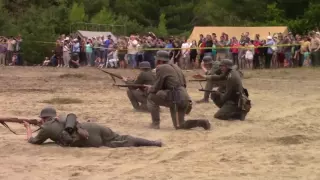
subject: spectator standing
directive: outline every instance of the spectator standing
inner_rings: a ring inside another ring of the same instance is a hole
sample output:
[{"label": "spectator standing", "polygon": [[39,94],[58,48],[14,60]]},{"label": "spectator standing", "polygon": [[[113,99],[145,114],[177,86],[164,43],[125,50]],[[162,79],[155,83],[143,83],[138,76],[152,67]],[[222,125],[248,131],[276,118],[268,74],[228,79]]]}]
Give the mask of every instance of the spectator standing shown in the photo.
[{"label": "spectator standing", "polygon": [[226,37],[222,36],[220,37],[220,41],[218,41],[217,46],[217,60],[221,61],[219,60],[226,58],[227,58],[226,49],[227,42],[226,42],[224,38]]},{"label": "spectator standing", "polygon": [[173,44],[173,49],[174,47],[173,54],[173,63],[179,65],[179,60],[181,56],[181,46],[179,46],[179,42],[177,41],[176,40]]},{"label": "spectator standing", "polygon": [[202,38],[202,41],[199,46],[199,53],[197,54],[200,54],[199,63],[198,62],[198,66],[199,68],[201,64],[205,53],[206,41],[206,39],[204,38]]},{"label": "spectator standing", "polygon": [[7,41],[7,63],[5,64],[8,64],[12,62],[12,57],[15,50],[15,47],[16,43],[15,39],[11,36]]},{"label": "spectator standing", "polygon": [[118,56],[120,67],[121,68],[126,68],[125,56],[127,52],[126,47],[127,47],[124,41],[125,40],[119,40],[118,45]]},{"label": "spectator standing", "polygon": [[267,48],[267,50],[265,62],[265,68],[269,69],[271,65],[271,61],[274,51],[272,47],[273,46],[276,44],[272,37],[270,36],[268,36],[267,39],[265,46],[271,46]]},{"label": "spectator standing", "polygon": [[99,40],[100,42],[100,38],[99,36],[97,37],[93,37],[93,45],[94,61],[96,62],[100,62],[101,58],[100,57],[100,50],[99,46],[100,48],[99,44],[100,46]]},{"label": "spectator standing", "polygon": [[236,38],[237,37],[232,37],[231,42],[231,50],[230,48],[231,52],[233,61],[233,64],[238,66],[239,68],[239,50],[240,44]]},{"label": "spectator standing", "polygon": [[198,47],[200,47],[201,43],[203,43],[204,36],[202,35],[204,34],[200,34],[199,40],[198,43]]},{"label": "spectator standing", "polygon": [[137,62],[137,57],[138,49],[137,44],[138,46],[138,41],[137,41],[135,36],[131,35],[129,39],[127,48],[128,50],[128,63],[131,68],[137,68],[138,63]]},{"label": "spectator standing", "polygon": [[305,58],[305,57],[309,55],[310,49],[309,50],[310,46],[310,38],[309,40],[308,36],[304,36],[303,41],[301,43],[300,50],[299,65],[300,67],[303,66]]},{"label": "spectator standing", "polygon": [[145,44],[144,42],[144,47],[142,48],[146,49],[144,51],[144,61],[148,61],[150,64],[152,69],[156,68],[155,67],[155,62],[154,55],[155,51],[153,50],[152,49],[156,47],[156,44],[154,40],[155,37],[153,37],[149,35],[146,39]]},{"label": "spectator standing", "polygon": [[310,46],[311,54],[310,52],[311,62],[314,67],[315,66],[320,66],[320,39],[318,38],[316,33],[314,32],[312,32],[311,35],[311,41]]},{"label": "spectator standing", "polygon": [[71,46],[69,41],[69,37],[65,38],[63,45],[63,55],[64,67],[69,67],[69,63],[71,56],[70,46]]},{"label": "spectator standing", "polygon": [[61,44],[61,42],[62,41],[58,40],[57,39],[55,49],[54,51],[57,62],[57,67],[63,67],[62,60],[63,52]]},{"label": "spectator standing", "polygon": [[290,36],[285,36],[283,42],[283,43],[285,46],[283,47],[284,57],[285,55],[284,64],[285,64],[284,67],[289,67],[293,66],[292,57],[292,50],[293,46],[292,45],[291,46],[292,42],[290,38]]},{"label": "spectator standing", "polygon": [[[70,61],[73,60],[71,61],[75,61],[79,62],[80,45],[80,44],[77,38],[75,38],[74,40],[73,38],[72,49],[72,57]],[[70,68],[70,64],[69,62],[69,66]],[[73,64],[72,62],[71,64]]]},{"label": "spectator standing", "polygon": [[92,59],[93,48],[92,50],[93,46],[92,41],[90,37],[89,39],[86,43],[85,48],[86,55],[87,65],[89,66],[93,66],[94,64],[93,57]]},{"label": "spectator standing", "polygon": [[0,64],[1,66],[5,66],[6,64],[6,58],[7,48],[8,46],[7,41],[6,39],[2,39],[0,43]]},{"label": "spectator standing", "polygon": [[205,56],[212,56],[212,49],[213,43],[212,36],[211,35],[207,35],[206,38],[206,43],[205,48],[207,48],[203,51],[205,52],[204,55]]},{"label": "spectator standing", "polygon": [[262,52],[261,53],[262,49],[259,47],[263,45],[262,44],[260,40],[260,36],[261,35],[257,34],[255,35],[255,39],[253,43],[254,47],[255,47],[254,52],[253,65],[253,69],[259,69],[260,67],[260,59]]},{"label": "spectator standing", "polygon": [[217,51],[216,46],[217,48],[217,41],[214,37],[213,41],[212,50],[212,57],[213,61],[216,61]]},{"label": "spectator standing", "polygon": [[81,65],[86,65],[87,60],[86,59],[86,45],[87,39],[83,38],[80,40],[80,53],[79,55],[80,61],[79,61]]},{"label": "spectator standing", "polygon": [[19,34],[16,38],[16,45],[15,50],[17,53],[17,58],[18,56],[17,63],[19,65],[23,65],[23,61],[21,52],[22,52],[21,48],[22,40],[23,42],[21,35]]},{"label": "spectator standing", "polygon": [[181,69],[186,69],[190,67],[190,62],[189,64],[190,58],[190,43],[188,43],[186,37],[185,39],[184,37],[183,42],[181,46],[181,51],[180,66]]},{"label": "spectator standing", "polygon": [[194,40],[193,40],[190,47],[190,53],[189,51],[190,55],[190,59],[189,57],[190,61],[189,60],[191,67],[191,68],[195,68],[196,66],[197,53],[198,55],[197,51],[196,47],[197,49],[197,42]]}]

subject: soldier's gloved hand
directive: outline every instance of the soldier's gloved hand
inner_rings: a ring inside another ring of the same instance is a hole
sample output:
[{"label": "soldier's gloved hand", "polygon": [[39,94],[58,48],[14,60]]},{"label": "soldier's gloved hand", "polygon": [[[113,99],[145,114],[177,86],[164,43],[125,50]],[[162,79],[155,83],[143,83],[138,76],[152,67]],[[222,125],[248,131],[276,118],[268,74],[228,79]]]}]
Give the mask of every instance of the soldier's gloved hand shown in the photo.
[{"label": "soldier's gloved hand", "polygon": [[123,76],[122,75],[122,80],[126,82],[127,80],[128,82],[128,78]]},{"label": "soldier's gloved hand", "polygon": [[204,79],[205,77],[205,76],[200,74],[197,74],[192,76],[194,79]]}]

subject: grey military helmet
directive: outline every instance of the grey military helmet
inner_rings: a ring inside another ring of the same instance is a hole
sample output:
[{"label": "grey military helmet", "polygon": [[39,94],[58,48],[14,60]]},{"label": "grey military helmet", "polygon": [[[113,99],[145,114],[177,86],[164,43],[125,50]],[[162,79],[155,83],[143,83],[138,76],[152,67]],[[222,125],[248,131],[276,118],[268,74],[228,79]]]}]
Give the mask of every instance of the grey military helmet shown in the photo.
[{"label": "grey military helmet", "polygon": [[230,69],[232,69],[233,63],[233,61],[229,59],[222,59],[220,64],[221,66],[225,66],[229,68]]},{"label": "grey military helmet", "polygon": [[144,61],[140,63],[139,64],[139,68],[142,69],[150,69],[151,67],[150,63],[148,61]]},{"label": "grey military helmet", "polygon": [[169,52],[161,50],[159,50],[158,52],[157,50],[156,57],[155,56],[156,60],[166,61],[170,61],[170,56]]},{"label": "grey military helmet", "polygon": [[213,62],[212,56],[204,56],[202,60],[204,63],[205,64],[212,64]]},{"label": "grey military helmet", "polygon": [[51,117],[56,117],[57,115],[56,110],[54,108],[50,107],[45,107],[47,108],[42,109],[40,113],[40,117],[39,115],[40,118]]}]

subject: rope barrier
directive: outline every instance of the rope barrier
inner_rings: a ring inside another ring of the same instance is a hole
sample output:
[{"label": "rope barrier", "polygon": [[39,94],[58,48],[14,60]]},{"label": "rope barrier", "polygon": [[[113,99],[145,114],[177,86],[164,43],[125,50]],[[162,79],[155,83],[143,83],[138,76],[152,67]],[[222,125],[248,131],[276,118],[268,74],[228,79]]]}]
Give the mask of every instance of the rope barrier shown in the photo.
[{"label": "rope barrier", "polygon": [[[295,46],[299,46],[302,44],[275,44],[277,45],[264,46],[266,45],[262,46],[246,47],[245,46],[231,47],[232,46],[224,47],[214,47],[216,48],[210,47],[204,47],[186,48],[139,48],[138,46],[137,50],[140,51],[150,51],[167,50],[185,50],[183,49],[189,50],[187,49],[191,50],[195,49],[196,50],[203,50],[210,49],[214,50],[227,49],[235,48],[239,49],[243,49],[260,48],[278,47],[286,47]],[[56,44],[55,42],[37,41],[28,41],[31,42],[46,44]],[[113,48],[97,47],[93,47],[93,49],[115,49]],[[126,48],[127,49],[122,49],[116,48],[119,50],[129,50]],[[7,44],[5,43],[0,43],[1,44]]]}]

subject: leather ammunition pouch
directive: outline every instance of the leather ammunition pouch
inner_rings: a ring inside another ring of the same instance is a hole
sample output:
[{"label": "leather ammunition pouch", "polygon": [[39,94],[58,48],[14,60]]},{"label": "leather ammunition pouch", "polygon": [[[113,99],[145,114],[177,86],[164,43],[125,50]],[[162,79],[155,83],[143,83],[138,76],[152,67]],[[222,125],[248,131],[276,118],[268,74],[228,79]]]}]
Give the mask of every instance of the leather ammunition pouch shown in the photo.
[{"label": "leather ammunition pouch", "polygon": [[73,143],[79,140],[84,139],[88,139],[89,135],[89,134],[86,130],[82,128],[80,123],[77,120],[77,118],[75,114],[71,113],[67,115],[66,120],[65,127],[60,136],[59,144],[63,146],[69,146]]},{"label": "leather ammunition pouch", "polygon": [[247,97],[249,97],[249,93],[248,93],[247,89],[243,89],[243,91],[240,95],[239,97],[238,106],[241,110],[241,111],[248,112],[250,111],[251,107],[251,100]]}]

